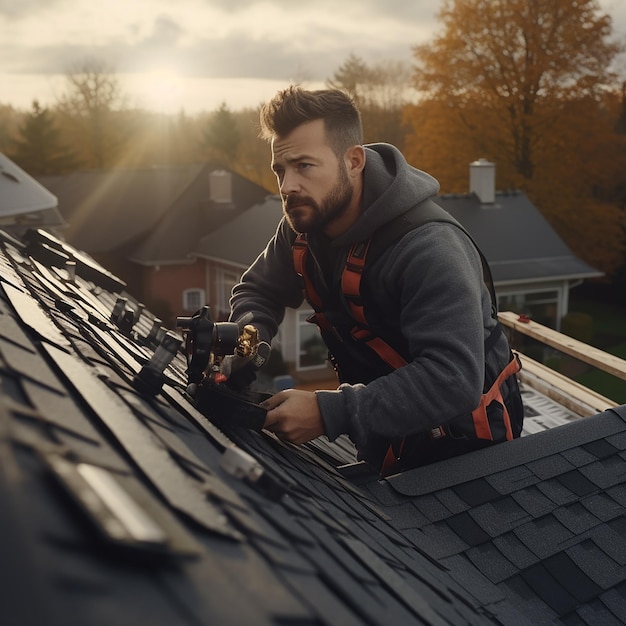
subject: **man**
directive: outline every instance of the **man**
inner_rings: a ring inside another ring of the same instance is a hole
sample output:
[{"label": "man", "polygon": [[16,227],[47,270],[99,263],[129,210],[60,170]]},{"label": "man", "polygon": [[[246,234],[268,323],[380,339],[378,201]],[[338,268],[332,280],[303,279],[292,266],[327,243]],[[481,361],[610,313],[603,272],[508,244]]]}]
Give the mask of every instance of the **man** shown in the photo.
[{"label": "man", "polygon": [[345,433],[354,441],[360,459],[370,462],[385,474],[428,463],[519,436],[523,414],[515,373],[519,368],[493,312],[489,291],[485,286],[480,254],[466,232],[451,219],[424,222],[401,233],[373,258],[366,258],[356,294],[346,295],[346,274],[355,263],[352,255],[346,271],[346,261],[354,243],[357,257],[364,241],[373,248],[382,231],[397,230],[396,224],[432,200],[440,188],[435,178],[410,166],[396,148],[387,144],[363,145],[360,115],[352,100],[339,90],[306,91],[294,85],[280,92],[261,109],[261,133],[271,144],[273,166],[283,203],[284,217],[267,246],[233,290],[231,320],[256,325],[261,339],[270,342],[283,318],[285,307],[300,307],[304,289],[316,312],[315,316],[341,381],[338,390],[288,390],[277,393],[263,404],[268,411],[264,427],[286,441],[300,444],[324,434],[332,440]]}]

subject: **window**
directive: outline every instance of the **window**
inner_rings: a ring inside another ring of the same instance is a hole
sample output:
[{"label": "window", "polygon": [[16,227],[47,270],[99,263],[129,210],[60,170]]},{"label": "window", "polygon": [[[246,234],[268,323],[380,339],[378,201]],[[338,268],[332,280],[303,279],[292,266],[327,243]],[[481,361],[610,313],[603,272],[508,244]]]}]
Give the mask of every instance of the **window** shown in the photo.
[{"label": "window", "polygon": [[528,291],[524,292],[512,293],[499,295],[498,300],[498,309],[501,311],[512,311],[516,313],[525,314],[530,316],[535,321],[552,328],[558,328],[559,317],[557,313],[559,301],[559,294],[557,290],[545,290],[533,292]]},{"label": "window", "polygon": [[230,306],[229,302],[232,292],[233,287],[240,281],[240,274],[234,271],[221,269],[218,273],[217,279],[218,283],[217,287],[218,291],[217,295],[218,299],[216,310],[219,316],[224,317],[228,315],[230,311]]},{"label": "window", "polygon": [[206,304],[205,297],[205,293],[204,289],[194,288],[183,290],[183,310],[189,312],[196,312],[203,306]]},{"label": "window", "polygon": [[297,326],[297,369],[302,370],[326,367],[328,355],[328,349],[323,341],[318,328],[316,325],[305,320],[314,312],[304,310],[298,311]]}]

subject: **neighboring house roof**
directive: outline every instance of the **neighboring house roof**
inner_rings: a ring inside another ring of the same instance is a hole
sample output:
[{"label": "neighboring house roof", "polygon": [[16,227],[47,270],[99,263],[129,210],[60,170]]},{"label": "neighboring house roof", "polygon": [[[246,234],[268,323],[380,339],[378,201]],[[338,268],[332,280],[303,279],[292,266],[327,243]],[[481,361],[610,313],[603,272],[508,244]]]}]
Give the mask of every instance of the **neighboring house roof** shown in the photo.
[{"label": "neighboring house roof", "polygon": [[60,227],[67,226],[57,208],[58,202],[57,197],[2,153],[0,153],[0,223],[5,227],[14,225],[35,228],[41,226]]},{"label": "neighboring house roof", "polygon": [[[148,338],[155,318],[145,310],[137,319],[128,293],[127,314],[110,317],[118,297],[105,270],[92,266],[87,279],[79,262],[74,278],[65,263],[73,248],[43,233],[30,231],[27,245],[0,231],[0,555],[0,597],[4,622],[23,625],[225,625],[424,626],[591,624],[626,624],[626,406],[510,442],[384,479],[354,461],[354,449],[345,437],[332,444],[323,438],[299,447],[283,443],[272,434],[236,428],[244,412],[234,408],[215,425],[213,408],[201,413],[186,394],[185,360],[181,351],[166,371],[165,385],[156,397],[137,389],[131,381],[156,350]],[[237,470],[224,461],[235,458]]]},{"label": "neighboring house roof", "polygon": [[[263,188],[236,174],[219,170],[211,164],[185,166],[159,166],[150,168],[97,171],[79,171],[67,176],[53,176],[41,177],[40,182],[58,196],[60,210],[69,224],[63,235],[69,243],[93,255],[115,252],[129,256],[133,261],[148,265],[189,262],[189,254],[201,237],[224,224],[252,205],[261,201],[267,193]],[[215,172],[224,173],[232,177],[232,197],[230,202],[211,200],[210,177]]]},{"label": "neighboring house roof", "polygon": [[[172,203],[145,239],[129,256],[130,260],[145,265],[160,265],[190,262],[190,252],[196,249],[199,240],[204,236],[217,230],[263,200],[267,193],[265,189],[238,174],[230,172],[232,197],[230,202],[218,202],[210,200],[208,190],[209,178],[212,168],[207,166],[202,172],[176,201]],[[236,246],[236,238],[228,243]]]},{"label": "neighboring house roof", "polygon": [[440,195],[436,201],[462,224],[474,238],[489,262],[495,283],[537,282],[549,280],[574,280],[602,276],[600,272],[575,256],[558,234],[522,191],[496,192],[494,204],[483,204],[475,194],[453,195]]},{"label": "neighboring house roof", "polygon": [[122,248],[153,229],[159,219],[199,174],[202,166],[162,167],[132,169],[79,171],[66,176],[45,176],[38,180],[59,197],[59,209],[69,225],[63,235],[69,243],[90,254],[107,253]]},{"label": "neighboring house roof", "polygon": [[[474,194],[438,196],[435,200],[452,215],[467,229],[481,249],[489,262],[496,285],[561,280],[578,280],[603,275],[574,255],[561,238],[523,192],[496,193],[496,203],[483,205]],[[247,267],[263,249],[274,232],[282,214],[280,196],[275,195],[267,197],[262,204],[255,205],[227,224],[204,237],[193,250],[193,255],[209,259],[219,259]]]},{"label": "neighboring house roof", "polygon": [[45,176],[40,178],[40,182],[59,197],[59,208],[69,225],[64,235],[69,243],[91,254],[95,254],[128,248],[152,231],[162,216],[183,193],[201,174],[205,166],[195,165],[183,167],[157,167],[140,169],[100,170],[76,172],[67,176]]},{"label": "neighboring house roof", "polygon": [[264,249],[267,243],[274,234],[283,214],[281,198],[277,195],[269,195],[260,203],[253,206],[224,226],[202,238],[193,250],[191,255],[214,260],[224,260],[247,268]]},{"label": "neighboring house roof", "polygon": [[[68,176],[42,177],[39,181],[59,198],[59,209],[68,224],[63,235],[69,243],[92,255],[117,251],[142,265],[164,265],[190,262],[193,256],[224,260],[246,267],[265,246],[274,231],[281,214],[279,196],[268,196],[266,190],[238,174],[232,173],[232,202],[217,202],[210,199],[209,179],[216,167],[206,164],[183,167],[159,167],[133,170],[81,171]],[[495,192],[495,203],[482,203],[476,194],[441,195],[436,200],[466,227],[488,259],[496,285],[561,280],[577,280],[603,275],[574,254],[523,192]]]}]

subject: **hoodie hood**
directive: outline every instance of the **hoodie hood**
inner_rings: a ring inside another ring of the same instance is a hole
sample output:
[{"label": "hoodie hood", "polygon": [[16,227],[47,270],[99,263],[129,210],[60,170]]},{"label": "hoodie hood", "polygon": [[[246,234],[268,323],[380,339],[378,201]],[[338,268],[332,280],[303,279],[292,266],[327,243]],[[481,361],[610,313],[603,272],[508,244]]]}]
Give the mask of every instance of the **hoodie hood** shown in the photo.
[{"label": "hoodie hood", "polygon": [[420,202],[437,194],[439,190],[439,183],[434,177],[408,164],[401,152],[390,144],[378,143],[365,145],[366,161],[364,172],[363,204],[364,210],[360,219],[345,233],[333,240],[332,246],[343,246],[369,238],[380,226],[406,212]]}]

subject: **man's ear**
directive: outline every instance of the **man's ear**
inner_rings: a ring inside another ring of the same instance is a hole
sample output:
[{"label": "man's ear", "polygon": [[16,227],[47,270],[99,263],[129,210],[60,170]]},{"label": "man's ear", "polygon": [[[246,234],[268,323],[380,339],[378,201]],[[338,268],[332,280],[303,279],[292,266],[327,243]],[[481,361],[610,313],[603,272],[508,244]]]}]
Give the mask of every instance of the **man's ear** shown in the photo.
[{"label": "man's ear", "polygon": [[344,156],[346,166],[349,177],[360,175],[364,168],[366,159],[365,151],[362,145],[354,145],[347,150]]}]

